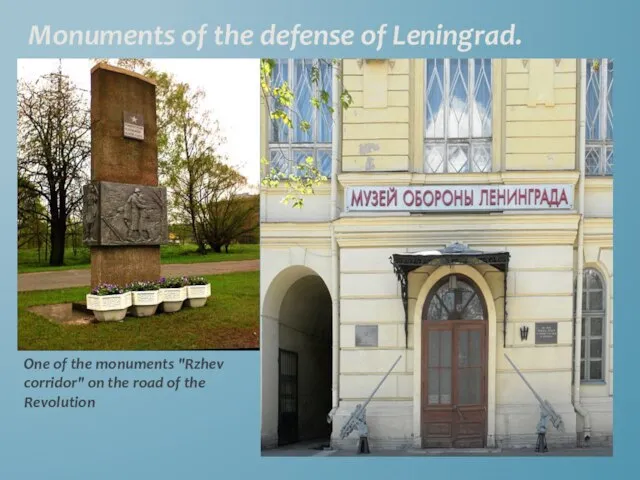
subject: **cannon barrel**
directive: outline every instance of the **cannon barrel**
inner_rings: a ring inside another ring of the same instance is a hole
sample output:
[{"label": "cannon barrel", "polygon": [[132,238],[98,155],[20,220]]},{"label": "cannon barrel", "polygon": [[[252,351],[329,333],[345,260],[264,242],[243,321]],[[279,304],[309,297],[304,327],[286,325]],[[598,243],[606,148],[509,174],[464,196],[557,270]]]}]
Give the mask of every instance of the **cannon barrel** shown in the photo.
[{"label": "cannon barrel", "polygon": [[533,388],[506,353],[504,355],[516,372],[531,391],[540,404],[541,409],[550,419],[554,427],[560,431],[564,431],[564,426],[563,421],[560,415],[556,412],[552,406],[547,400],[543,400],[537,392]]},{"label": "cannon barrel", "polygon": [[[387,378],[395,367],[402,357],[402,355],[400,355],[367,399],[364,403],[358,405],[352,413],[347,421],[343,426],[341,430],[341,438],[343,439],[350,435],[353,430],[356,429],[359,421],[364,421],[364,413],[367,406]],[[328,421],[333,419],[333,415],[334,411],[332,410],[328,416]]]},{"label": "cannon barrel", "polygon": [[509,357],[506,353],[504,355],[516,372],[524,382],[534,395],[540,404],[541,404],[543,407],[545,402],[533,388],[526,379],[517,367]]}]

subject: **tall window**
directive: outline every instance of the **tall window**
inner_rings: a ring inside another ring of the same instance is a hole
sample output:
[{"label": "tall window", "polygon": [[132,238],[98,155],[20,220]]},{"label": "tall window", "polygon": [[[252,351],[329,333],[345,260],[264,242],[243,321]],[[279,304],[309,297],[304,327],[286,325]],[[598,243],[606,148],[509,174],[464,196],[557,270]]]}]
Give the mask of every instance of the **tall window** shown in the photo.
[{"label": "tall window", "polygon": [[586,137],[585,166],[587,175],[612,175],[614,162],[613,143],[613,113],[612,109],[613,95],[613,60],[600,59],[587,60],[586,71],[587,78],[586,93]]},{"label": "tall window", "polygon": [[424,168],[426,173],[452,173],[487,172],[491,171],[492,155],[492,68],[490,59],[428,59],[426,63],[425,142]]},{"label": "tall window", "polygon": [[605,350],[604,337],[606,323],[605,304],[605,293],[603,279],[596,269],[584,269],[584,280],[582,306],[583,310],[582,325],[581,354],[581,381],[604,381],[604,354]]},{"label": "tall window", "polygon": [[[285,81],[294,94],[293,105],[289,106],[278,105],[273,100],[270,105],[271,112],[280,109],[284,110],[292,121],[292,129],[278,119],[270,119],[269,152],[271,166],[286,174],[297,173],[295,166],[305,161],[310,156],[314,158],[314,165],[324,176],[331,176],[332,115],[330,109],[332,98],[332,60],[298,59],[277,60],[272,76],[272,86],[279,88]],[[322,89],[330,95],[327,102],[320,102],[319,108],[313,104],[320,96]],[[312,81],[317,75],[317,82]]]}]

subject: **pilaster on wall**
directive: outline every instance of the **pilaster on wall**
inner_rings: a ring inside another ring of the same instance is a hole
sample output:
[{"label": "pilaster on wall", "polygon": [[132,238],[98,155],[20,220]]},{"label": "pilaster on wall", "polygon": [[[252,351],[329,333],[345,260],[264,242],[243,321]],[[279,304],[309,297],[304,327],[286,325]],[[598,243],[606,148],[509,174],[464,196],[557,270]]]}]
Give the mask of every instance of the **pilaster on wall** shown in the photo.
[{"label": "pilaster on wall", "polygon": [[573,170],[575,166],[576,144],[577,66],[576,59],[508,59],[506,63],[505,160],[505,170]]},{"label": "pilaster on wall", "polygon": [[410,79],[411,59],[348,59],[344,61],[343,84],[352,96],[353,104],[343,112],[343,141],[342,172],[375,172],[408,171],[410,154],[409,136],[410,122]]}]

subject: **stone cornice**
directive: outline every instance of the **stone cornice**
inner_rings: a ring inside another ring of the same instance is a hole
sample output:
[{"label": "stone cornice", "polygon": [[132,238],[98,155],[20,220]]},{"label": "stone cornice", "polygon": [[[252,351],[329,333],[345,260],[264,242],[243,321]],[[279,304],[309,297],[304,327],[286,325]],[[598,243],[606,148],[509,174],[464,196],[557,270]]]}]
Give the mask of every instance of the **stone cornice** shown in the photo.
[{"label": "stone cornice", "polygon": [[586,217],[584,222],[585,230],[590,229],[606,230],[611,231],[613,230],[613,217]]},{"label": "stone cornice", "polygon": [[453,238],[467,244],[502,247],[506,245],[573,245],[576,238],[576,232],[566,231],[555,232],[551,231],[516,232],[490,231],[455,231],[422,232],[397,232],[393,233],[383,232],[368,233],[364,235],[352,234],[340,234],[336,236],[340,247],[396,247],[401,246],[409,248],[416,248],[428,245],[442,246],[452,242]]},{"label": "stone cornice", "polygon": [[477,230],[577,230],[579,216],[575,214],[492,214],[484,215],[462,214],[431,214],[426,215],[371,217],[343,217],[335,222],[336,232],[355,231],[378,231],[421,230],[427,231],[440,230],[452,231]]},{"label": "stone cornice", "polygon": [[587,177],[585,180],[585,190],[590,191],[604,191],[613,192],[613,177],[602,176],[600,177]]},{"label": "stone cornice", "polygon": [[287,249],[293,247],[301,247],[315,249],[323,249],[330,250],[331,246],[330,237],[315,237],[311,238],[307,237],[294,237],[288,236],[284,237],[276,236],[274,237],[262,237],[260,243],[261,247],[274,247]]},{"label": "stone cornice", "polygon": [[371,172],[343,173],[338,176],[338,180],[342,187],[348,187],[376,185],[395,186],[424,185],[450,185],[473,184],[477,185],[494,184],[569,184],[576,185],[580,174],[576,171],[506,171],[504,172],[457,174],[428,174],[404,172]]},{"label": "stone cornice", "polygon": [[341,247],[352,246],[395,246],[418,247],[426,245],[445,245],[455,240],[463,243],[500,246],[507,245],[546,244],[574,244],[577,235],[578,215],[572,214],[557,215],[433,215],[427,216],[368,218],[343,218],[336,222],[335,229],[338,242]]},{"label": "stone cornice", "polygon": [[568,171],[564,170],[552,171],[547,170],[545,171],[509,171],[501,173],[504,184],[571,184],[575,185],[578,181],[579,177],[579,171]]},{"label": "stone cornice", "polygon": [[330,244],[330,228],[328,223],[263,223],[261,226],[260,244],[263,245],[300,245],[304,243],[307,246],[320,246],[323,248]]},{"label": "stone cornice", "polygon": [[[289,193],[290,191],[286,186],[271,187],[260,185],[260,194],[266,194],[281,195],[283,196]],[[329,183],[323,183],[313,187],[315,195],[328,195],[331,191],[331,187]]]},{"label": "stone cornice", "polygon": [[597,245],[603,248],[613,248],[613,218],[585,218],[584,225],[584,242],[591,245]]}]

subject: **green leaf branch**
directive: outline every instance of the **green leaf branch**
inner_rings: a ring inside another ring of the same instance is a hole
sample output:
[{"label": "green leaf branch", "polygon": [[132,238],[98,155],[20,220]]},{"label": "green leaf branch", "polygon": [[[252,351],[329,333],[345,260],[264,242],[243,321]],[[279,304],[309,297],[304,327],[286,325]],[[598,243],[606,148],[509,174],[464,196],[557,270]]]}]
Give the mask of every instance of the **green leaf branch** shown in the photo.
[{"label": "green leaf branch", "polygon": [[[285,206],[290,204],[294,208],[302,209],[304,202],[304,196],[313,194],[315,186],[325,183],[328,179],[315,166],[314,158],[309,156],[302,162],[296,166],[297,172],[288,174],[279,170],[272,166],[262,181],[263,186],[275,188],[285,186],[288,191],[281,201]],[[269,161],[263,158],[261,164],[269,166]]]},{"label": "green leaf branch", "polygon": [[[267,159],[260,160],[265,172],[262,182],[262,186],[275,188],[283,186],[288,190],[281,202],[294,208],[302,208],[304,204],[304,197],[315,193],[314,187],[327,182],[329,178],[316,169],[314,157],[307,157],[304,161],[295,166],[295,173],[286,173],[271,165]],[[276,64],[276,59],[262,59],[260,63],[260,77],[262,94],[269,113],[270,120],[275,123],[279,122],[292,129],[295,121],[301,131],[305,132],[311,129],[311,119],[303,118],[295,108],[295,95],[288,83],[284,81],[275,85],[272,77]],[[334,69],[341,60],[335,59],[330,61],[321,59],[312,65],[309,73],[311,85],[315,86],[314,93],[310,99],[311,106],[316,109],[327,108],[331,115],[336,114],[331,103],[331,96],[328,90],[328,86],[322,84],[320,65],[331,63]],[[340,97],[341,107],[346,110],[352,104],[353,100],[349,92],[343,88]],[[337,76],[341,80],[341,72]]]}]

